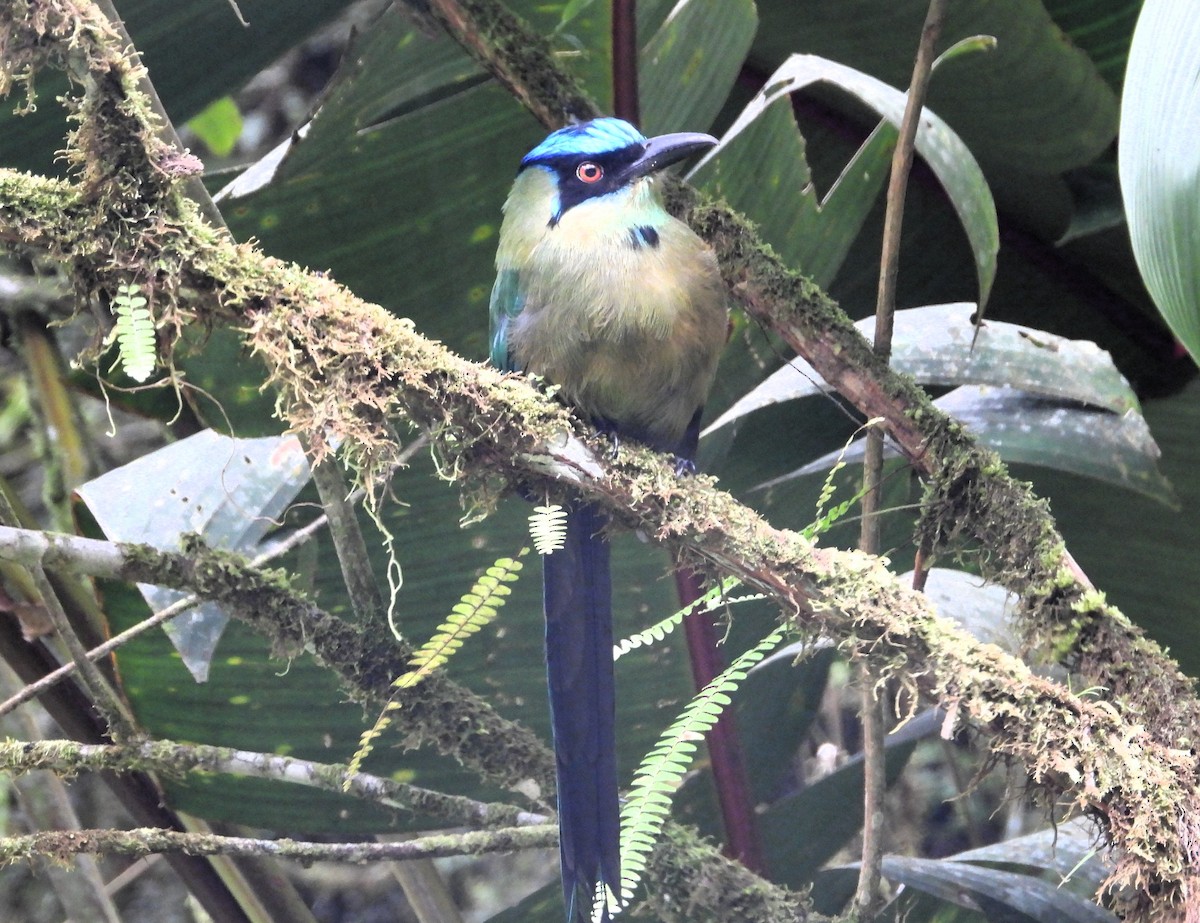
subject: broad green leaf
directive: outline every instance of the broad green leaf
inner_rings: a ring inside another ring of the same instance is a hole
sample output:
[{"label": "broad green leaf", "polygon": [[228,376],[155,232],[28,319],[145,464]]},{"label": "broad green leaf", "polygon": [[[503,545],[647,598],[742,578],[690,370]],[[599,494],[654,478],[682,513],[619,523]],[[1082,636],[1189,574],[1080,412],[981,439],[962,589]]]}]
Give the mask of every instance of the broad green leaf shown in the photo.
[{"label": "broad green leaf", "polygon": [[306,0],[301,4],[281,4],[256,0],[238,0],[245,26],[229,3],[179,3],[174,0],[115,0],[116,6],[172,118],[179,120],[189,119],[214,100],[226,95],[352,4],[352,0]]},{"label": "broad green leaf", "polygon": [[819,711],[830,668],[837,656],[834,648],[821,646],[807,652],[798,645],[791,645],[774,654],[750,671],[735,700],[736,720],[744,754],[753,755],[745,762],[754,802],[767,802],[777,796],[789,773],[794,771],[796,755]]},{"label": "broad green leaf", "polygon": [[[948,6],[939,44],[939,51],[968,35],[985,34],[997,37],[996,52],[948,62],[931,85],[928,106],[946,120],[988,169],[1001,166],[1008,171],[1055,173],[1090,162],[1110,144],[1117,128],[1117,98],[1087,54],[1066,40],[1040,0],[1014,0],[1003,4],[985,0],[961,0]],[[775,68],[797,50],[818,55],[866,72],[893,86],[907,86],[927,4],[926,0],[847,0],[834,4],[807,4],[801,12],[792,0],[759,0],[760,28],[752,55],[764,68]],[[1104,15],[1093,12],[1088,24],[1094,27]]]},{"label": "broad green leaf", "polygon": [[[916,138],[916,149],[944,187],[966,233],[974,255],[981,303],[986,303],[995,275],[999,236],[995,207],[990,191],[975,158],[944,121],[926,108]],[[764,110],[777,102],[787,102],[791,94],[819,83],[832,85],[870,108],[893,126],[898,126],[903,116],[906,94],[870,76],[839,63],[811,55],[791,55],[768,80],[764,88],[725,135],[725,143],[753,124]],[[696,176],[704,182],[706,162],[718,156],[719,148],[697,167]],[[760,178],[759,183],[774,184],[775,177],[769,172]],[[879,183],[881,178],[876,168],[863,171]],[[970,55],[968,61],[977,61],[987,56]],[[801,190],[803,186],[782,187]],[[776,202],[780,191],[775,189]]]},{"label": "broad green leaf", "polygon": [[[1012,620],[1018,599],[1002,587],[985,581],[976,574],[946,568],[934,567],[928,571],[923,592],[930,600],[939,615],[954,622],[981,642],[993,644],[1013,656],[1020,656],[1022,640]],[[899,576],[901,584],[911,584],[912,571]]]},{"label": "broad green leaf", "polygon": [[[474,356],[486,355],[486,310],[502,204],[519,159],[542,132],[498,86],[481,83],[455,45],[414,32],[398,15],[382,21],[360,50],[357,73],[347,77],[280,164],[269,186],[221,203],[231,227],[238,236],[257,236],[267,251],[329,272],[361,296],[417,321],[419,331]],[[431,71],[448,76],[445,83],[427,86],[424,76]],[[371,118],[391,113],[384,122],[375,125]]]},{"label": "broad green leaf", "polygon": [[1057,242],[1064,244],[1114,228],[1123,228],[1126,219],[1116,163],[1105,161],[1074,170],[1064,178],[1071,195],[1074,207],[1069,225]]},{"label": "broad green leaf", "polygon": [[1049,401],[1017,392],[983,386],[964,386],[938,399],[934,403],[981,437],[982,442],[1007,461],[1032,464],[1071,472],[1145,494],[1172,508],[1178,506],[1170,483],[1159,470],[1158,463],[1161,453],[1143,416],[1132,409],[1118,415],[1101,409],[1081,409],[1056,401]]},{"label": "broad green leaf", "polygon": [[[334,677],[302,653],[286,658],[239,622],[232,621],[220,639],[206,683],[195,684],[165,636],[150,631],[122,650],[118,663],[123,686],[139,720],[151,735],[290,755],[327,762],[347,761],[357,747],[360,735],[377,717],[348,702]],[[385,522],[393,534],[406,581],[397,601],[396,620],[405,636],[418,643],[433,635],[446,614],[494,558],[525,545],[527,503],[507,500],[486,522],[462,530],[459,489],[436,478],[432,461],[421,456],[393,481],[394,494],[404,502],[385,509]],[[448,667],[449,677],[478,691],[507,716],[527,724],[549,740],[549,719],[544,672],[540,574],[531,566],[516,584],[500,617],[455,655]],[[436,826],[436,819],[394,815],[341,795],[298,794],[292,785],[222,777],[215,782],[189,776],[171,790],[171,804],[198,816],[236,821],[277,830],[363,832]],[[624,785],[669,718],[691,698],[683,638],[669,638],[651,648],[632,652],[617,663],[619,764]],[[676,607],[669,581],[661,579],[670,564],[667,555],[627,534],[614,536],[614,620],[617,633],[630,633]],[[483,787],[475,775],[427,749],[406,750],[399,732],[390,731],[379,740],[364,769],[443,791],[511,801],[518,796]],[[310,560],[283,559],[277,566],[311,574],[313,597],[323,609],[352,619],[332,543],[320,535]],[[148,614],[136,592],[115,586],[104,594],[112,632],[121,631]],[[362,518],[376,574],[383,574],[383,555],[371,523]],[[303,493],[295,510],[302,511],[311,497]],[[651,687],[655,696],[639,694]]]},{"label": "broad green leaf", "polygon": [[1123,82],[1130,43],[1143,0],[1084,0],[1043,0],[1047,11],[1075,47],[1085,52],[1108,83],[1119,93]]},{"label": "broad green leaf", "polygon": [[[486,923],[561,923],[563,916],[563,899],[561,884],[557,880],[540,888],[511,907],[488,918]],[[547,855],[546,862],[551,864],[558,860]]]},{"label": "broad green leaf", "polygon": [[[198,532],[211,547],[253,557],[263,551],[263,538],[309,480],[309,469],[303,452],[295,436],[236,440],[206,430],[143,456],[82,485],[77,492],[108,540],[144,543],[164,551],[178,551],[183,534]],[[210,661],[229,617],[216,603],[205,602],[169,622],[165,630],[198,683],[207,680]],[[139,588],[152,610],[159,611],[188,594],[139,583]]]},{"label": "broad green leaf", "polygon": [[[267,376],[265,363],[261,357],[248,354],[243,335],[227,328],[215,328],[211,333],[195,327],[184,328],[179,350],[175,355],[175,366],[182,371],[189,386],[183,393],[199,419],[216,431],[239,437],[257,437],[279,434],[284,428],[284,423],[275,416],[275,394],[261,387]],[[173,407],[162,416],[168,419]]]},{"label": "broad green leaf", "polygon": [[594,0],[569,0],[564,6],[560,15],[560,19],[557,30],[562,30],[578,17],[590,6],[596,1]]},{"label": "broad green leaf", "polygon": [[1008,923],[1116,923],[1117,918],[1090,900],[1060,889],[1035,877],[961,862],[888,855],[883,858],[882,871],[886,878],[963,907],[983,909],[988,919],[1004,920]]},{"label": "broad green leaf", "polygon": [[[1014,324],[990,320],[977,330],[972,321],[975,305],[962,303],[908,309],[895,312],[891,367],[927,385],[950,386],[969,384],[1011,388],[1040,397],[1105,409],[1117,414],[1140,409],[1135,395],[1106,352],[1090,342],[1077,341]],[[772,374],[706,428],[706,435],[770,404],[815,395],[826,387],[817,374],[804,360],[795,359]],[[873,316],[855,324],[868,340],[873,334],[875,322]]]},{"label": "broad green leaf", "polygon": [[[347,700],[335,677],[304,653],[286,659],[271,651],[267,641],[236,621],[228,624],[205,683],[196,683],[163,633],[146,632],[121,649],[116,658],[123,688],[142,727],[154,737],[215,744],[327,762],[346,761],[353,752],[364,726],[362,709]],[[346,795],[306,789],[278,782],[221,775],[190,774],[165,781],[169,804],[196,816],[283,831],[329,832],[342,835],[400,829],[428,829],[440,823],[434,818],[394,812]],[[404,781],[487,799],[512,799],[511,795],[481,788],[476,778],[453,762],[425,751],[403,752],[388,738],[366,769]],[[132,588],[104,586],[104,603],[115,630],[122,630],[149,614]]]},{"label": "broad green leaf", "polygon": [[833,280],[883,185],[896,133],[890,125],[877,128],[851,159],[823,199],[815,190],[806,157],[806,143],[795,123],[788,97],[769,99],[761,93],[750,104],[712,152],[688,177],[712,196],[723,198],[754,221],[763,237],[785,261],[801,270],[821,286]]},{"label": "broad green leaf", "polygon": [[[808,885],[820,867],[831,858],[861,829],[863,814],[863,763],[860,753],[829,774],[776,801],[758,815],[760,837],[773,880],[795,889]],[[889,786],[898,778],[920,738],[936,733],[941,718],[936,712],[929,711],[911,720],[886,738],[886,774]]]},{"label": "broad green leaf", "polygon": [[[1099,849],[1093,825],[1080,817],[1045,830],[935,860],[886,857],[885,861],[899,880],[956,904],[969,895],[968,907],[982,905],[989,911],[988,920],[1080,921],[1084,923],[1110,923],[1116,918],[1094,905],[1094,897],[1111,870],[1111,860]],[[814,904],[823,912],[836,913],[853,892],[857,871],[857,865],[830,869],[820,875],[814,889]]]},{"label": "broad green leaf", "polygon": [[1068,888],[1079,896],[1092,897],[1112,871],[1112,857],[1101,847],[1094,824],[1088,819],[1078,817],[1048,829],[959,853],[949,858],[953,861],[986,865],[993,864],[1027,869],[1029,874],[1038,874],[1051,884]]},{"label": "broad green leaf", "polygon": [[[790,788],[798,757],[810,728],[820,709],[821,699],[836,652],[832,646],[822,646],[804,655],[800,645],[789,645],[766,659],[752,669],[734,697],[733,714],[743,753],[752,804],[768,804]],[[702,754],[695,773],[684,782],[676,796],[672,816],[678,822],[694,825],[705,835],[719,837],[722,831],[721,820],[706,755]],[[743,621],[740,607],[734,623]]]},{"label": "broad green leaf", "polygon": [[[984,446],[993,450],[1006,462],[1030,464],[1073,473],[1142,493],[1174,509],[1179,505],[1171,484],[1158,469],[1160,452],[1143,417],[1133,409],[1120,414],[1048,400],[1007,388],[965,385],[935,400],[934,404],[964,425]],[[768,487],[781,481],[826,470],[836,461],[839,453],[830,453],[761,487]],[[844,461],[861,462],[864,443],[860,438],[844,454]],[[885,448],[886,457],[897,457],[896,451]]]},{"label": "broad green leaf", "polygon": [[[501,206],[520,158],[544,133],[501,89],[488,82],[452,41],[423,34],[394,9],[365,33],[301,140],[280,153],[267,185],[258,184],[222,205],[236,235],[258,237],[267,252],[331,272],[361,295],[413,319],[420,331],[470,355],[485,356],[487,303]],[[387,513],[406,581],[397,606],[404,636],[419,642],[434,633],[440,620],[476,578],[475,570],[523,545],[527,505],[513,501],[466,533],[458,527],[462,512],[458,489],[438,483],[426,459],[394,478],[391,491],[410,507]],[[466,645],[449,666],[450,676],[489,695],[509,715],[548,733],[539,580],[533,571],[522,580],[483,643]],[[618,671],[621,765],[626,777],[662,729],[663,715],[686,702],[689,688],[679,640],[672,640],[622,659]],[[627,535],[614,542],[617,631],[630,634],[676,608],[668,584],[660,579],[669,566],[664,553]],[[262,376],[231,349],[213,366],[207,351],[187,372],[236,405],[255,390]],[[446,764],[425,753],[396,753],[385,734],[366,768],[402,772],[415,781],[441,789]],[[329,823],[328,814],[308,817],[292,793],[279,786],[238,801],[253,803],[253,817],[270,827],[282,816],[304,829]],[[347,607],[339,570],[323,545],[314,585],[322,606],[336,612]],[[239,710],[262,721],[244,733],[288,747],[287,734],[273,732],[271,710]],[[291,708],[304,713],[326,689],[310,691],[283,678]],[[323,759],[347,759],[364,725],[358,715],[344,727],[354,739],[322,754]],[[226,810],[195,793],[189,808],[202,815]],[[445,775],[455,790],[470,791],[467,772]],[[216,694],[206,710],[219,716],[228,708]],[[596,3],[570,24],[574,33],[584,24]],[[632,693],[649,685],[656,689],[655,698]],[[149,666],[126,662],[131,675]],[[256,663],[265,655],[239,654]],[[376,573],[384,572],[376,547]],[[213,665],[224,656],[228,634]]]},{"label": "broad green leaf", "polygon": [[1122,103],[1122,126],[1119,155],[1124,202],[1135,255],[1144,281],[1168,325],[1196,361],[1200,362],[1200,144],[1200,21],[1194,4],[1185,0],[1147,0],[1141,14],[1130,52]]},{"label": "broad green leaf", "polygon": [[237,105],[231,97],[225,96],[213,102],[190,120],[187,124],[206,145],[212,153],[219,157],[228,156],[233,150],[242,131],[243,121]]},{"label": "broad green leaf", "polygon": [[673,8],[668,18],[644,49],[639,70],[641,126],[647,135],[676,131],[704,131],[712,124],[736,79],[754,36],[757,19],[753,0],[723,0],[718,4],[700,0],[686,0]]},{"label": "broad green leaf", "polygon": [[[602,111],[612,111],[612,36],[611,3],[606,1],[578,3],[573,0],[506,0],[504,5],[521,17],[542,35],[549,37],[558,62],[573,74],[584,90]],[[569,13],[569,22],[562,24]]]},{"label": "broad green leaf", "polygon": [[240,237],[257,236],[267,252],[330,272],[359,295],[415,320],[421,333],[441,340],[469,355],[485,356],[486,310],[502,204],[520,158],[543,132],[500,87],[483,81],[480,71],[448,37],[425,35],[394,7],[367,32],[302,139],[287,151],[268,186],[221,202],[232,230]]},{"label": "broad green leaf", "polygon": [[[236,90],[241,84],[351,4],[352,0],[306,0],[302,3],[241,2],[249,26],[243,26],[228,2],[180,2],[176,0],[116,0],[117,8],[169,114],[178,124],[187,121],[212,102]],[[31,116],[17,117],[10,112],[16,98],[0,109],[0,164],[42,171],[55,171],[55,152],[61,149],[67,127],[62,109],[54,100],[68,90],[65,79],[48,68],[37,77],[38,111]]]},{"label": "broad green leaf", "polygon": [[1166,510],[1138,493],[1097,489],[1094,482],[1055,471],[1031,468],[1017,469],[1016,475],[1031,480],[1038,494],[1048,499],[1071,553],[1095,585],[1103,589],[1110,600],[1168,650],[1188,676],[1200,675],[1200,633],[1196,630],[1199,614],[1200,582],[1195,565],[1196,550],[1200,545],[1200,481],[1195,470],[1200,430],[1200,381],[1194,380],[1182,393],[1145,402],[1146,419],[1162,451],[1161,469],[1174,486],[1179,503],[1179,511]]}]

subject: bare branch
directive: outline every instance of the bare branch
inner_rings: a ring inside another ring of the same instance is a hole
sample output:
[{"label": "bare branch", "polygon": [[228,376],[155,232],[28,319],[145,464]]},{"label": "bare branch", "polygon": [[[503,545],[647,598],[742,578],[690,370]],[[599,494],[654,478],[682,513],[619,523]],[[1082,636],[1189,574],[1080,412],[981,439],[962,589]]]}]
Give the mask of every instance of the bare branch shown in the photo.
[{"label": "bare branch", "polygon": [[548,848],[557,845],[557,830],[552,824],[453,834],[432,835],[396,842],[325,843],[300,841],[287,838],[269,839],[180,832],[158,829],[50,831],[0,839],[0,864],[43,856],[59,861],[81,853],[95,853],[143,856],[160,853],[183,853],[191,855],[257,856],[296,860],[305,862],[328,861],[357,863],[507,852],[521,849]]},{"label": "bare branch", "polygon": [[[406,670],[412,651],[387,635],[367,634],[318,608],[294,590],[277,574],[266,574],[236,556],[207,549],[194,536],[185,540],[182,553],[163,553],[143,545],[104,542],[80,537],[0,527],[0,557],[30,566],[61,568],[77,573],[152,584],[194,592],[202,598],[220,602],[232,616],[246,622],[272,640],[275,650],[308,650],[340,677],[353,697],[372,712],[379,712],[393,696],[392,680]],[[476,769],[497,784],[542,798],[553,791],[553,758],[544,744],[527,729],[499,716],[485,700],[439,675],[407,692],[393,719],[405,732]]]},{"label": "bare branch", "polygon": [[365,773],[350,773],[345,765],[323,763],[270,754],[196,744],[182,744],[162,740],[123,745],[88,745],[63,740],[30,742],[11,741],[0,743],[0,770],[14,774],[35,770],[48,770],[67,775],[82,771],[149,771],[169,774],[197,771],[255,777],[347,794],[387,807],[420,814],[452,824],[471,827],[528,826],[546,824],[549,818],[508,805],[479,802],[465,797],[446,794]]},{"label": "bare branch", "polygon": [[[1027,484],[1012,479],[1001,461],[943,413],[911,379],[891,371],[828,295],[779,261],[749,222],[723,204],[704,201],[695,190],[675,182],[671,197],[673,206],[715,250],[731,293],[748,314],[777,333],[867,418],[884,417],[891,437],[928,482],[917,540],[931,554],[952,554],[977,545],[989,552],[977,558],[985,576],[1021,596],[1028,648],[1068,659],[1088,681],[1103,687],[1168,747],[1183,746],[1200,726],[1200,703],[1192,681],[1156,643],[1099,595],[1070,555],[1045,502],[1037,498]],[[507,14],[500,0],[431,0],[431,6],[451,36],[502,82],[548,127],[559,127],[578,110],[551,102],[564,96],[575,100],[581,92],[534,32]]]},{"label": "bare branch", "polygon": [[[94,663],[150,629],[160,626],[197,605],[201,601],[194,595],[189,595],[174,602],[138,623],[86,652],[85,659]],[[22,704],[34,698],[71,675],[77,670],[77,661],[70,661],[27,685],[0,704],[0,717],[5,716]],[[327,524],[328,518],[323,513],[311,522],[298,529],[250,562],[250,566],[258,567],[281,556],[311,538],[312,534]],[[347,502],[356,498],[352,495]]]},{"label": "bare branch", "polygon": [[[1025,597],[1033,640],[1076,653],[1088,676],[1118,697],[1127,719],[1110,703],[1080,698],[937,618],[923,597],[899,585],[880,561],[857,553],[819,549],[795,533],[776,529],[701,478],[682,484],[659,458],[632,449],[599,475],[581,471],[574,488],[698,563],[736,576],[769,594],[802,631],[826,633],[913,692],[918,687],[986,735],[996,756],[1020,758],[1047,799],[1062,795],[1097,818],[1123,853],[1110,884],[1130,887],[1130,918],[1186,908],[1200,915],[1200,814],[1195,757],[1187,747],[1200,713],[1192,685],[1164,653],[1077,579],[1046,507],[932,406],[913,383],[891,374],[823,293],[776,260],[742,219],[722,206],[695,206],[695,195],[677,187],[674,199],[717,250],[727,284],[749,313],[771,324],[867,416],[886,415],[891,433],[929,477],[923,531],[934,551],[978,540],[999,564],[990,572]],[[69,158],[83,171],[78,186],[0,170],[0,239],[23,243],[69,262],[80,289],[114,284],[133,268],[153,266],[188,303],[177,320],[237,321],[268,366],[291,426],[309,436],[318,457],[329,432],[342,437],[365,485],[377,485],[401,455],[389,420],[402,415],[432,433],[440,451],[492,485],[498,478],[556,490],[539,459],[576,464],[560,447],[575,424],[524,381],[469,363],[326,279],[259,254],[204,225],[177,189],[191,168],[158,141],[122,50],[85,0],[37,0],[0,9],[0,32],[19,30],[24,57],[0,64],[0,79],[31,71],[48,59],[86,77],[89,90]],[[263,634],[314,650],[359,697],[378,705],[398,670],[395,647],[386,652],[240,560],[192,544],[181,556],[162,555],[140,546],[115,546],[122,577],[184,588],[220,601]],[[492,0],[428,0],[444,23],[547,120],[583,109],[545,50]],[[426,711],[424,729],[440,749],[467,753],[482,771],[514,782],[514,767],[550,768],[540,743],[513,760],[513,743],[488,732],[498,721],[469,696],[454,728]],[[10,547],[83,570],[101,561],[59,536],[32,548],[28,535],[7,535]],[[417,692],[446,694],[452,685],[433,679]],[[113,137],[121,138],[123,157],[108,156]],[[423,699],[402,710],[409,717],[429,704]]]}]

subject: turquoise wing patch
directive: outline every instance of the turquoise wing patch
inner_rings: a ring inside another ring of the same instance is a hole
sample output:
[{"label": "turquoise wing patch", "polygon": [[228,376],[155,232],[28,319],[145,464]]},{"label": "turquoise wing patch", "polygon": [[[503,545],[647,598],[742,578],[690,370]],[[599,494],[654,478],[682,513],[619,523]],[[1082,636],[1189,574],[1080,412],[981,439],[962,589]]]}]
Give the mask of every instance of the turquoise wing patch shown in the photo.
[{"label": "turquoise wing patch", "polygon": [[508,371],[515,370],[510,361],[508,349],[508,333],[510,322],[520,314],[524,306],[524,298],[520,289],[519,271],[514,269],[503,269],[498,272],[492,291],[489,310],[490,320],[490,361],[495,367]]}]

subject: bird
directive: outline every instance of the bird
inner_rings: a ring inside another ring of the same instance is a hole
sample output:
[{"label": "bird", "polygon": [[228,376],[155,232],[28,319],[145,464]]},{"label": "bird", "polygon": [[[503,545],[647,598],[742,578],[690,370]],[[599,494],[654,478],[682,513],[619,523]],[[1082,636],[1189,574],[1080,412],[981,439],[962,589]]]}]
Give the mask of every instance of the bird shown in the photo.
[{"label": "bird", "polygon": [[[490,310],[490,359],[497,368],[539,376],[555,387],[557,397],[611,438],[614,449],[626,438],[672,456],[679,473],[694,470],[701,415],[729,329],[726,296],[714,252],[686,224],[667,213],[660,189],[659,171],[718,143],[711,135],[683,131],[648,138],[626,120],[605,116],[555,130],[524,156],[503,209]],[[556,765],[562,884],[568,923],[608,921],[620,898],[619,807],[615,739],[615,692],[607,513],[578,497],[566,503],[566,546],[543,558],[545,650]]]}]

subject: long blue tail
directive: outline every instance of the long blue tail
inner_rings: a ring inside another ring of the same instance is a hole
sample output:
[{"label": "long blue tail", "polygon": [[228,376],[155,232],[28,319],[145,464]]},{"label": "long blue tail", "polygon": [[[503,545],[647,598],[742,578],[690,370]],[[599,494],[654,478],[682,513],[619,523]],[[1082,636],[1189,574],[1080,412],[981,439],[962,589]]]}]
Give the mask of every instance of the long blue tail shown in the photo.
[{"label": "long blue tail", "polygon": [[544,607],[546,623],[546,658],[556,757],[562,881],[569,923],[590,920],[597,883],[603,882],[619,894],[619,811],[615,749],[615,705],[609,545],[601,533],[608,516],[596,507],[579,500],[569,504],[566,546],[544,558]]}]

